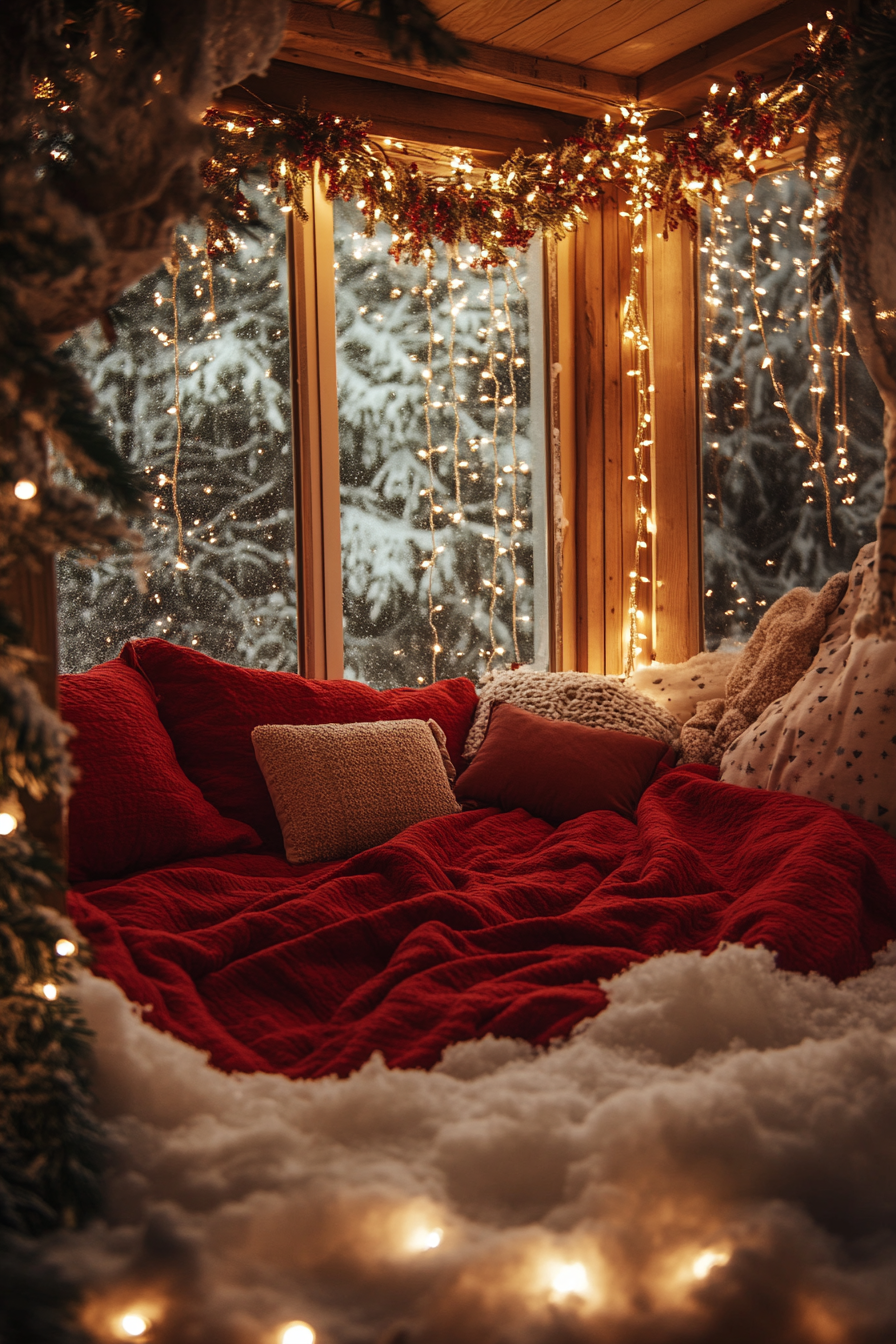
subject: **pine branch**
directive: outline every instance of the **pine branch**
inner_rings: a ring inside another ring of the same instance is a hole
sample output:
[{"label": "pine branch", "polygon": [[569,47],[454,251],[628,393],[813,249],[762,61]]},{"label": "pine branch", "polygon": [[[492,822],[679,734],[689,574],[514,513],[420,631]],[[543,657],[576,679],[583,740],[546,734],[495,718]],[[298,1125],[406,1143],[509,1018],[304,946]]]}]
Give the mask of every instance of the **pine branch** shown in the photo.
[{"label": "pine branch", "polygon": [[398,60],[410,62],[418,55],[429,64],[458,64],[467,52],[462,42],[443,27],[423,0],[361,0],[360,11],[365,14],[377,10],[377,28],[380,35],[388,44],[391,55]]}]

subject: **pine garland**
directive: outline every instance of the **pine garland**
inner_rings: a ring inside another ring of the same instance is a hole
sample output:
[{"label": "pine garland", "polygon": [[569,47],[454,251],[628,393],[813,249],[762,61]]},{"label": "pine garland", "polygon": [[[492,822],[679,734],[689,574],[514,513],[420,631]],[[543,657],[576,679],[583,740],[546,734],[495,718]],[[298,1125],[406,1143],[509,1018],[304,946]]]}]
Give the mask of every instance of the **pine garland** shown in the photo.
[{"label": "pine garland", "polygon": [[777,159],[794,135],[806,134],[810,149],[842,74],[850,36],[845,26],[834,22],[821,33],[810,32],[806,49],[781,85],[766,92],[758,76],[741,73],[726,93],[713,86],[709,101],[692,130],[665,133],[658,148],[643,125],[650,109],[623,108],[619,120],[588,121],[580,133],[537,155],[516,151],[500,168],[477,174],[471,162],[456,157],[450,176],[432,176],[369,139],[370,123],[329,113],[291,112],[260,107],[240,114],[210,109],[205,122],[216,134],[216,151],[203,167],[205,182],[215,204],[209,223],[209,255],[226,255],[237,246],[233,228],[252,223],[256,211],[242,188],[250,171],[264,164],[282,204],[304,217],[302,195],[316,164],[326,181],[329,198],[358,199],[366,235],[381,221],[392,225],[392,256],[418,264],[437,241],[450,247],[464,240],[480,249],[479,267],[505,264],[509,248],[525,249],[538,231],[561,238],[583,223],[610,186],[627,192],[628,215],[647,210],[660,213],[667,233],[683,223],[694,228],[699,200],[717,201],[727,181],[753,179],[768,160]]}]

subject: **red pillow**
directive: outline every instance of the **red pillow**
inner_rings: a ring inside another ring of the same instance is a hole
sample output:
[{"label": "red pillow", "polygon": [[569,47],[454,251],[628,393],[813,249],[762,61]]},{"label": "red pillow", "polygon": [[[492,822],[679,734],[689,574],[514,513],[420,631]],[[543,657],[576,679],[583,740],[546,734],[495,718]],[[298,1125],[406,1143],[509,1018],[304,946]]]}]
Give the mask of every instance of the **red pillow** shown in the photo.
[{"label": "red pillow", "polygon": [[63,675],[59,680],[60,715],[79,730],[70,747],[81,774],[69,807],[69,879],[74,882],[117,876],[129,870],[163,865],[175,860],[244,850],[260,843],[252,828],[221,816],[179,768],[170,738],[159,719],[152,692],[142,677],[119,661],[110,662],[84,673]]},{"label": "red pillow", "polygon": [[474,685],[461,676],[418,689],[377,690],[351,680],[309,680],[292,673],[242,668],[215,660],[200,652],[156,639],[129,641],[119,655],[125,663],[143,673],[156,695],[159,715],[173,742],[182,769],[221,813],[252,825],[267,846],[282,850],[281,830],[250,739],[252,730],[259,725],[310,725],[434,718],[444,731],[452,760],[456,766],[478,702]]},{"label": "red pillow", "polygon": [[497,703],[492,711],[485,740],[454,788],[458,800],[510,810],[519,807],[556,825],[593,810],[609,809],[632,819],[642,793],[667,752],[666,743],[647,737],[569,722],[549,720],[507,703]]}]

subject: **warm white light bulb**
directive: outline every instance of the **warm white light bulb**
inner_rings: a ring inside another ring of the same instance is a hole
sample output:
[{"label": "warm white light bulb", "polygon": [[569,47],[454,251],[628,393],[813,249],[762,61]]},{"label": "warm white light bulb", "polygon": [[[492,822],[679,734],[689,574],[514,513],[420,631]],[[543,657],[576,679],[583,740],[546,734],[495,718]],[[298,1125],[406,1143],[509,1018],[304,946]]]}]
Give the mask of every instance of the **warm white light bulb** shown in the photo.
[{"label": "warm white light bulb", "polygon": [[14,488],[14,493],[17,498],[21,500],[28,500],[32,499],[36,496],[38,489],[37,485],[34,481],[27,478],[23,478],[18,481]]},{"label": "warm white light bulb", "polygon": [[588,1275],[584,1265],[580,1261],[564,1265],[553,1275],[551,1286],[555,1294],[562,1296],[574,1294],[581,1296],[587,1295],[589,1284]]},{"label": "warm white light bulb", "polygon": [[63,957],[73,956],[77,951],[77,945],[69,939],[64,938],[56,941],[55,950],[58,956]]},{"label": "warm white light bulb", "polygon": [[425,1249],[435,1249],[441,1244],[443,1237],[443,1232],[441,1228],[434,1228],[425,1235],[423,1244]]},{"label": "warm white light bulb", "polygon": [[316,1337],[315,1332],[306,1322],[297,1321],[290,1323],[283,1328],[280,1337],[280,1344],[313,1344]]},{"label": "warm white light bulb", "polygon": [[14,815],[8,812],[0,812],[0,835],[8,835],[15,831],[18,825],[17,820]]},{"label": "warm white light bulb", "polygon": [[705,1279],[713,1268],[727,1264],[730,1259],[730,1254],[726,1252],[706,1251],[695,1258],[692,1267],[694,1278]]},{"label": "warm white light bulb", "polygon": [[122,1317],[120,1322],[121,1328],[128,1337],[138,1338],[146,1333],[148,1326],[148,1321],[143,1317],[136,1313],[128,1313]]},{"label": "warm white light bulb", "polygon": [[52,983],[47,983],[42,986],[42,992],[45,998],[49,1001],[54,1001],[58,995],[58,990],[56,985]]}]

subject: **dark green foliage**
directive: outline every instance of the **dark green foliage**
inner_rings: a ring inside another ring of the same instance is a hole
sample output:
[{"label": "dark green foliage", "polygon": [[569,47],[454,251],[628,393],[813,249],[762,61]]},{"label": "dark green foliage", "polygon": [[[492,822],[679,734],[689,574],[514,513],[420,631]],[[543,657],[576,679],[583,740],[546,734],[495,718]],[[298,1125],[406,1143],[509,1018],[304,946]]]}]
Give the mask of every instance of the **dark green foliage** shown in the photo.
[{"label": "dark green foliage", "polygon": [[867,169],[896,167],[896,3],[892,0],[859,0],[848,18],[848,27],[852,36],[843,78],[830,102],[828,113],[841,130],[841,152],[847,157],[855,153],[861,156]]},{"label": "dark green foliage", "polygon": [[360,9],[364,14],[377,10],[377,26],[381,36],[388,42],[391,55],[400,60],[409,61],[419,54],[426,61],[432,64],[457,64],[466,53],[463,44],[441,24],[423,0],[361,0]]},{"label": "dark green foliage", "polygon": [[[72,978],[72,963],[80,958],[58,956],[54,947],[58,938],[69,936],[67,926],[40,903],[62,876],[53,860],[37,846],[13,835],[4,838],[0,852],[0,1133],[3,1137],[0,1171],[0,1226],[31,1236],[59,1225],[75,1227],[98,1209],[99,1197],[97,1174],[102,1162],[102,1145],[89,1094],[89,1035],[76,1006],[63,990]],[[58,985],[59,997],[49,1001],[42,992],[44,984]]]}]

